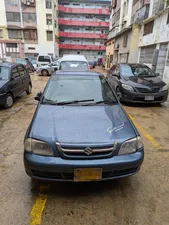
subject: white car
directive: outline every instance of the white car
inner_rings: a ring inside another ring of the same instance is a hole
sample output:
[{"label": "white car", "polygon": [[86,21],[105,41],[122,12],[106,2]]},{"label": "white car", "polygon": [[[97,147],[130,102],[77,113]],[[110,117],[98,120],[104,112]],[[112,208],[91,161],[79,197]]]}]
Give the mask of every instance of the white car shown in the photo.
[{"label": "white car", "polygon": [[57,61],[55,62],[53,62],[47,65],[39,67],[36,71],[39,75],[47,76],[52,74],[54,72],[58,70],[60,65],[59,66],[59,62]]}]

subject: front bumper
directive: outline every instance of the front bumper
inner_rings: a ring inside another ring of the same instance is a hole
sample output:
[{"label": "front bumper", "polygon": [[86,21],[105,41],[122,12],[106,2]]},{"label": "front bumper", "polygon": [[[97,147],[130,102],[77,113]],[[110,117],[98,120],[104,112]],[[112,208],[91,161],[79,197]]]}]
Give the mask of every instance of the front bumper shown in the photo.
[{"label": "front bumper", "polygon": [[133,154],[117,156],[105,159],[85,160],[71,160],[65,159],[58,157],[49,157],[39,156],[31,153],[25,152],[24,155],[24,160],[25,170],[28,175],[33,178],[37,179],[46,180],[63,181],[74,182],[74,169],[81,168],[102,168],[103,172],[102,176],[102,180],[109,180],[123,177],[130,176],[138,172],[142,163],[144,159],[144,152],[145,151],[141,150]]},{"label": "front bumper", "polygon": [[5,103],[5,99],[6,93],[2,93],[4,94],[0,94],[0,105],[4,105]]},{"label": "front bumper", "polygon": [[[122,98],[121,100],[125,102],[134,103],[162,103],[166,101],[167,101],[168,95],[168,91],[165,91],[157,93],[147,93],[131,92],[123,89],[121,90]],[[150,101],[145,100],[145,96],[154,96],[154,100]]]}]

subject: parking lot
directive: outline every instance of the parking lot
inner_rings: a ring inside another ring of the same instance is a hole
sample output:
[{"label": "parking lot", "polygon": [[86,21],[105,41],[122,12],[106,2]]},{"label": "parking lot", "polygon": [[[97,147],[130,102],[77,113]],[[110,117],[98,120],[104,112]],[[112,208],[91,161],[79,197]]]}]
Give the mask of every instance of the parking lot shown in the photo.
[{"label": "parking lot", "polygon": [[145,148],[145,160],[139,173],[132,177],[107,182],[93,183],[77,183],[73,184],[48,182],[31,182],[31,179],[25,174],[23,162],[23,139],[27,128],[31,120],[37,104],[33,97],[39,92],[43,90],[48,78],[32,74],[33,92],[28,97],[25,93],[17,99],[13,107],[7,110],[0,109],[0,176],[1,180],[0,185],[0,211],[1,225],[25,225],[29,224],[34,225],[38,224],[49,225],[160,225],[169,225],[169,206],[168,202],[169,196],[169,165],[168,161],[169,157],[169,101],[160,106],[154,106],[124,105],[125,109],[139,130],[144,142]]}]

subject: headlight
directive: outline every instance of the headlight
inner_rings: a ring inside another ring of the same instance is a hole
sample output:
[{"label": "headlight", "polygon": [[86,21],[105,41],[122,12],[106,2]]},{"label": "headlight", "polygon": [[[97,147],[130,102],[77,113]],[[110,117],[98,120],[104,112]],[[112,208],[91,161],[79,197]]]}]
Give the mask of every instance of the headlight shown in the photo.
[{"label": "headlight", "polygon": [[54,153],[51,147],[46,143],[42,141],[40,141],[33,139],[29,138],[27,139],[26,139],[24,147],[25,151],[30,152],[31,152],[37,155],[48,156],[54,156]]},{"label": "headlight", "polygon": [[166,85],[160,90],[163,91],[167,91],[168,89],[168,85]]},{"label": "headlight", "polygon": [[143,144],[142,140],[140,136],[136,137],[138,138],[131,139],[127,141],[122,144],[119,151],[119,155],[122,155],[134,153],[138,150],[142,148],[143,148]]},{"label": "headlight", "polygon": [[126,90],[130,91],[134,91],[133,87],[130,86],[125,84],[122,84],[122,87]]}]

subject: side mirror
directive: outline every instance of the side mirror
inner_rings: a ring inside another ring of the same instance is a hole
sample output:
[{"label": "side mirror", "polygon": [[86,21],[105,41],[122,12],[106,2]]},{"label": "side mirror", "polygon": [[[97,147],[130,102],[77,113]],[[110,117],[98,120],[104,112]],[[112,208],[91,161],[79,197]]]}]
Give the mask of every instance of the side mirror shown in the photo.
[{"label": "side mirror", "polygon": [[40,101],[42,96],[42,92],[40,92],[36,95],[35,100]]},{"label": "side mirror", "polygon": [[160,73],[155,73],[155,74],[157,77],[160,76]]}]

